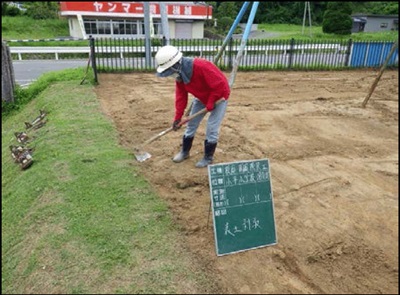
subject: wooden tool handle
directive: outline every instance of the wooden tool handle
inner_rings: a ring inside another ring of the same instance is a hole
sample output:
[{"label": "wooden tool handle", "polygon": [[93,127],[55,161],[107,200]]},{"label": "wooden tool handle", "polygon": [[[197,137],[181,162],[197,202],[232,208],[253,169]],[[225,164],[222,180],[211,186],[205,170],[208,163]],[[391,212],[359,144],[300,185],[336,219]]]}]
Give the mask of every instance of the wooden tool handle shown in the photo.
[{"label": "wooden tool handle", "polygon": [[[207,110],[208,109],[204,108],[203,109],[192,115],[187,117],[182,121],[181,121],[179,125],[181,126],[185,124],[189,121],[198,116],[201,114],[203,114],[207,112]],[[222,102],[223,101],[225,100],[222,98],[215,102],[215,106]]]},{"label": "wooden tool handle", "polygon": [[[169,127],[169,128],[163,131],[149,139],[142,144],[142,148],[145,145],[150,143],[163,136],[173,130],[173,127]],[[189,121],[198,116],[207,112],[207,110],[208,109],[204,108],[203,109],[192,115],[186,118],[180,122],[179,126],[181,126],[185,124]],[[215,105],[217,105],[223,101],[225,99],[218,99],[220,100],[216,101]]]}]

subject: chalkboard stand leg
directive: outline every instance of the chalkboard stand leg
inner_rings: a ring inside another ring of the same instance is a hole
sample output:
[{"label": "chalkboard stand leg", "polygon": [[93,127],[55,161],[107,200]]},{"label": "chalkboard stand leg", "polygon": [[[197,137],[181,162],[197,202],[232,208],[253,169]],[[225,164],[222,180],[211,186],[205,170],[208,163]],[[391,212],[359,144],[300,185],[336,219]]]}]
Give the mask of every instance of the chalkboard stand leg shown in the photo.
[{"label": "chalkboard stand leg", "polygon": [[209,228],[208,227],[210,217],[211,209],[211,202],[210,200],[209,212],[208,213],[207,226],[205,227]]}]

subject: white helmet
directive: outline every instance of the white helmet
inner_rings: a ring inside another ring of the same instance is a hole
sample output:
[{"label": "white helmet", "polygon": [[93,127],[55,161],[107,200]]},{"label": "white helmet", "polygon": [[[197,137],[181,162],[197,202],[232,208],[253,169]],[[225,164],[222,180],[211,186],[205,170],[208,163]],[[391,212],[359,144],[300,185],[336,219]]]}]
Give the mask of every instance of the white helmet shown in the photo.
[{"label": "white helmet", "polygon": [[159,49],[155,56],[156,61],[158,65],[157,70],[158,74],[166,70],[172,66],[180,60],[182,56],[182,52],[181,52],[175,47],[170,45],[166,45]]}]

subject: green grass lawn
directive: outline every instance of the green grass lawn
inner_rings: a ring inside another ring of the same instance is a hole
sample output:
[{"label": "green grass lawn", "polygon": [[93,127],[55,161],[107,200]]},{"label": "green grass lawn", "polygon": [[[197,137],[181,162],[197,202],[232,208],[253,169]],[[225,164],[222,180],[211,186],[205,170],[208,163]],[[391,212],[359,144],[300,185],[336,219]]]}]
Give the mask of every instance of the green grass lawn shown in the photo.
[{"label": "green grass lawn", "polygon": [[[94,92],[94,86],[89,83],[79,84],[85,68],[45,74],[29,87],[35,87],[35,83],[48,85],[35,98],[25,103],[19,110],[2,118],[2,294],[47,293],[77,294],[114,293],[128,294],[139,293],[201,293],[215,291],[212,281],[196,267],[184,246],[183,241],[166,205],[156,194],[135,168],[136,161],[131,152],[119,146],[115,128],[102,112]],[[19,145],[13,133],[26,131],[32,140],[27,146],[33,148],[33,165],[24,171],[12,160],[9,145]],[[45,110],[47,122],[41,129],[25,131],[24,122],[30,122],[39,115],[39,110]]]},{"label": "green grass lawn", "polygon": [[311,27],[307,25],[303,26],[301,25],[279,24],[258,24],[258,30],[263,30],[266,32],[279,33],[279,37],[275,37],[272,39],[285,40],[289,39],[320,40],[347,40],[351,38],[355,41],[393,41],[398,39],[398,31],[377,32],[373,33],[367,33],[363,32],[357,33],[353,33],[350,35],[341,36],[341,35],[323,33],[322,26],[315,26],[311,25]]}]

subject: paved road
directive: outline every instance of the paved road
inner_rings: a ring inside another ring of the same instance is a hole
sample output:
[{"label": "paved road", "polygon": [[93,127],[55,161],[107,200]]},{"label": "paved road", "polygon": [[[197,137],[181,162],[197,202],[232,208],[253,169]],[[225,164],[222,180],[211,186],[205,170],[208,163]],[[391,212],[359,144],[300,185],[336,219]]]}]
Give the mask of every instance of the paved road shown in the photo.
[{"label": "paved road", "polygon": [[[39,78],[43,74],[48,72],[64,70],[64,69],[82,67],[86,68],[87,64],[87,60],[24,60],[20,61],[13,61],[13,65],[15,78],[16,83],[22,86],[28,85]],[[83,77],[84,73],[83,71],[82,75]]]}]

